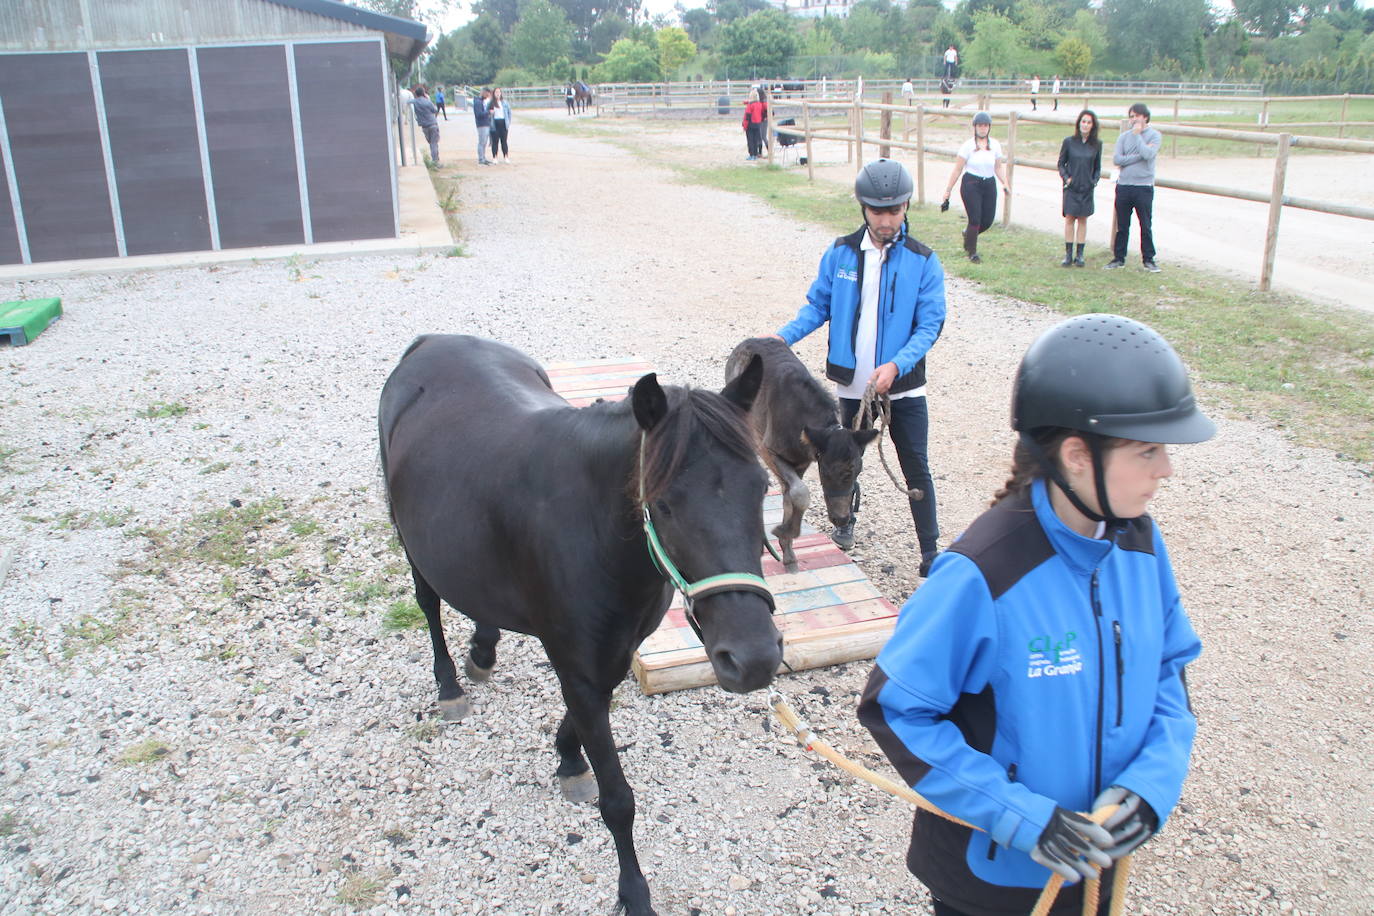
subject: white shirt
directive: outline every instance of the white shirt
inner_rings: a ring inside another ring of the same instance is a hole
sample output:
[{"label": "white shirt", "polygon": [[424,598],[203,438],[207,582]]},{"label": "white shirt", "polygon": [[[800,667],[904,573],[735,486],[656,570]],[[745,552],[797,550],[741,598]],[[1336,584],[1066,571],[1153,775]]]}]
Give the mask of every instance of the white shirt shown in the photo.
[{"label": "white shirt", "polygon": [[[876,355],[880,281],[883,263],[890,245],[883,249],[877,248],[866,230],[860,246],[863,259],[863,279],[855,343],[855,369],[853,379],[848,385],[837,385],[837,395],[841,398],[861,400],[876,368]],[[927,390],[923,387],[906,391],[888,393],[891,399],[925,395]]]},{"label": "white shirt", "polygon": [[956,50],[951,47],[945,53],[944,58],[946,62],[953,63],[957,63],[958,55]]},{"label": "white shirt", "polygon": [[1061,82],[1059,78],[1055,78],[1052,84],[1052,94],[1059,94],[1061,90]]},{"label": "white shirt", "polygon": [[910,80],[904,82],[901,89],[902,95],[909,98],[914,96],[914,87]]},{"label": "white shirt", "polygon": [[997,161],[1005,158],[999,142],[993,137],[988,138],[989,149],[975,149],[975,139],[970,136],[959,149],[958,156],[966,161],[965,172],[980,178],[990,178],[995,176],[995,166]]},{"label": "white shirt", "polygon": [[1040,87],[1040,81],[1038,77],[1035,77],[1030,80],[1030,92],[1033,94],[1038,94]]}]

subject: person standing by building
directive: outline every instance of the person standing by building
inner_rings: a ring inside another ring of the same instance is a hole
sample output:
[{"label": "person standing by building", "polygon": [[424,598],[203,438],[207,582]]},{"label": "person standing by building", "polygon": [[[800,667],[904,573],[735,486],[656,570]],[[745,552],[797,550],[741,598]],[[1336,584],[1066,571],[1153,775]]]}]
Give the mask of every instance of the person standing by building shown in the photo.
[{"label": "person standing by building", "polygon": [[1058,161],[1058,170],[1063,182],[1062,212],[1065,219],[1064,234],[1065,254],[1061,267],[1085,267],[1084,254],[1087,220],[1095,211],[1095,189],[1101,176],[1101,142],[1099,138],[1097,117],[1093,111],[1086,109],[1080,113],[1074,134],[1062,141]]},{"label": "person standing by building", "polygon": [[442,87],[438,87],[435,91],[433,99],[438,112],[443,115],[444,120],[448,120],[445,105],[445,95]]},{"label": "person standing by building", "polygon": [[948,209],[950,197],[955,183],[962,173],[963,179],[959,189],[968,221],[963,235],[964,249],[970,261],[980,264],[981,258],[977,250],[978,236],[992,226],[995,220],[997,200],[996,188],[999,182],[1005,194],[1011,194],[1005,175],[1005,157],[999,142],[990,136],[992,120],[988,111],[978,111],[972,119],[973,136],[964,142],[958,152],[941,205],[942,212]]},{"label": "person standing by building", "polygon": [[[1186,669],[1203,648],[1184,609],[1164,541],[1146,509],[1173,470],[1167,445],[1203,442],[1216,430],[1196,405],[1185,366],[1167,341],[1146,325],[1119,316],[1095,314],[1067,319],[1042,334],[1025,353],[1014,383],[1011,426],[1019,434],[1009,478],[985,510],[937,561],[927,582],[906,602],[865,686],[857,714],[907,784],[949,815],[978,830],[918,809],[912,829],[906,867],[930,890],[937,916],[996,916],[1030,912],[1052,871],[1068,880],[1053,913],[1083,913],[1083,882],[1153,838],[1180,800],[1197,725],[1189,700]],[[1096,913],[1108,913],[1113,874],[1106,872]],[[1082,815],[1114,807],[1100,826]]]},{"label": "person standing by building", "polygon": [[440,133],[437,121],[437,106],[429,99],[426,88],[417,85],[412,88],[412,98],[408,101],[415,113],[416,124],[420,127],[430,147],[431,161],[436,168],[440,165],[439,150]]},{"label": "person standing by building", "polygon": [[473,104],[473,112],[477,135],[477,154],[479,164],[486,165],[491,164],[486,152],[491,130],[491,115],[489,110],[491,94],[489,89],[483,88],[479,99]]},{"label": "person standing by building", "polygon": [[[863,225],[851,234],[837,239],[822,256],[818,273],[796,318],[771,335],[791,346],[824,324],[829,324],[826,376],[836,383],[844,426],[851,426],[870,382],[878,394],[890,397],[891,410],[890,433],[907,486],[922,491],[923,499],[908,497],[920,548],[919,576],[926,576],[937,554],[939,532],[934,489],[927,456],[929,416],[926,394],[926,355],[942,332],[946,313],[944,270],[936,254],[909,234],[906,210],[915,185],[905,166],[893,160],[881,159],[865,164],[855,183],[855,195],[861,206]],[[844,550],[854,545],[854,515],[847,524],[833,531],[832,540]]]},{"label": "person standing by building", "polygon": [[1115,200],[1116,232],[1113,242],[1113,258],[1105,267],[1111,269],[1124,267],[1129,239],[1131,214],[1136,213],[1141,235],[1140,246],[1143,268],[1150,272],[1159,272],[1152,232],[1152,216],[1157,155],[1162,143],[1162,134],[1150,125],[1150,111],[1144,103],[1131,104],[1128,112],[1129,128],[1121,133],[1115,144],[1113,162],[1118,168]]},{"label": "person standing by building", "polygon": [[509,162],[508,138],[510,126],[512,122],[511,111],[505,100],[501,88],[496,88],[492,92],[488,105],[491,117],[491,130],[490,134],[491,154],[491,161],[496,161],[498,146],[504,162]]},{"label": "person standing by building", "polygon": [[1033,111],[1038,109],[1038,96],[1040,89],[1040,80],[1038,75],[1034,75],[1029,81],[1030,93],[1030,99]]}]

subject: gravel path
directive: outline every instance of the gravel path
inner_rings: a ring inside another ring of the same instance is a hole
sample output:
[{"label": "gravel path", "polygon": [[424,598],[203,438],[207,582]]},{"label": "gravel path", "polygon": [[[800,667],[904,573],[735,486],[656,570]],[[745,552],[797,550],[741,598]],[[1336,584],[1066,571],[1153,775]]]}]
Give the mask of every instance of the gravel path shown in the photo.
[{"label": "gravel path", "polygon": [[[459,725],[436,724],[429,644],[422,630],[384,630],[387,609],[407,596],[408,577],[385,520],[376,461],[374,407],[383,379],[411,337],[425,331],[465,331],[502,339],[544,360],[645,356],[672,382],[718,386],[725,355],[743,335],[774,328],[795,310],[829,236],[733,195],[683,185],[606,144],[541,134],[526,116],[512,135],[515,162],[483,169],[460,163],[466,256],[301,260],[2,286],[0,299],[61,294],[67,316],[30,347],[0,351],[0,562],[12,550],[13,566],[0,584],[0,913],[610,913],[615,897],[614,852],[593,807],[566,805],[555,790],[552,735],[561,711],[552,674],[532,639],[507,637],[494,680],[471,691],[476,713]],[[1374,806],[1369,783],[1373,485],[1367,470],[1289,443],[1282,430],[1223,412],[1213,391],[1201,391],[1222,429],[1214,442],[1178,451],[1177,475],[1156,502],[1205,653],[1189,674],[1202,726],[1182,809],[1138,860],[1133,913],[1373,913]],[[770,721],[762,698],[702,689],[647,699],[628,681],[611,714],[638,803],[637,843],[660,913],[922,913],[926,897],[902,866],[910,812],[789,744]],[[1001,481],[1011,442],[1004,414],[1018,354],[1054,314],[951,282],[949,326],[931,357],[934,465],[946,535],[962,530]],[[885,593],[900,603],[915,586],[915,534],[873,462],[855,556]],[[875,767],[887,767],[852,717],[867,662],[784,678],[781,686],[823,736]],[[799,348],[813,368],[822,365],[819,338]],[[466,135],[451,129],[445,141],[455,162]],[[466,623],[453,616],[450,638],[466,642]]]}]

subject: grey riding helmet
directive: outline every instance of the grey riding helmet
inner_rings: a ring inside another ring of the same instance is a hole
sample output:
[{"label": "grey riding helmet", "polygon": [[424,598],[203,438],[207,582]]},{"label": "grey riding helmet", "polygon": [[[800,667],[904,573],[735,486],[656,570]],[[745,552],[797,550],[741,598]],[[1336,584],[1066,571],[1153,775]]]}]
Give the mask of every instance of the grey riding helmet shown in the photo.
[{"label": "grey riding helmet", "polygon": [[1066,428],[1103,436],[1167,444],[1197,443],[1213,437],[1216,425],[1198,410],[1185,366],[1173,348],[1153,329],[1129,318],[1108,314],[1087,314],[1063,321],[1040,336],[1025,353],[1016,377],[1012,407],[1012,428],[1023,433],[1046,427]]},{"label": "grey riding helmet", "polygon": [[895,206],[909,201],[913,193],[914,183],[908,171],[901,163],[888,159],[878,159],[868,164],[860,171],[855,183],[855,196],[863,204],[876,208]]},{"label": "grey riding helmet", "polygon": [[973,116],[972,125],[975,127],[981,124],[991,126],[992,124],[992,118],[989,112],[985,111],[979,111]]}]

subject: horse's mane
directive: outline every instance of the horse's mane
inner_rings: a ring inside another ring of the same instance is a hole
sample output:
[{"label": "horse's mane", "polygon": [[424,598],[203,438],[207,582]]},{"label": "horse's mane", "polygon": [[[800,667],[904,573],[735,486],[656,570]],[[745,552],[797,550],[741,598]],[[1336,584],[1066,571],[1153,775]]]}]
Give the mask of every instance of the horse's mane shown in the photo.
[{"label": "horse's mane", "polygon": [[741,410],[719,393],[688,387],[664,387],[669,403],[668,412],[645,438],[643,468],[630,480],[631,498],[637,505],[640,501],[640,474],[643,481],[644,501],[651,502],[664,492],[680,468],[695,437],[704,433],[715,439],[740,458],[756,460],[756,444],[754,435]]}]

